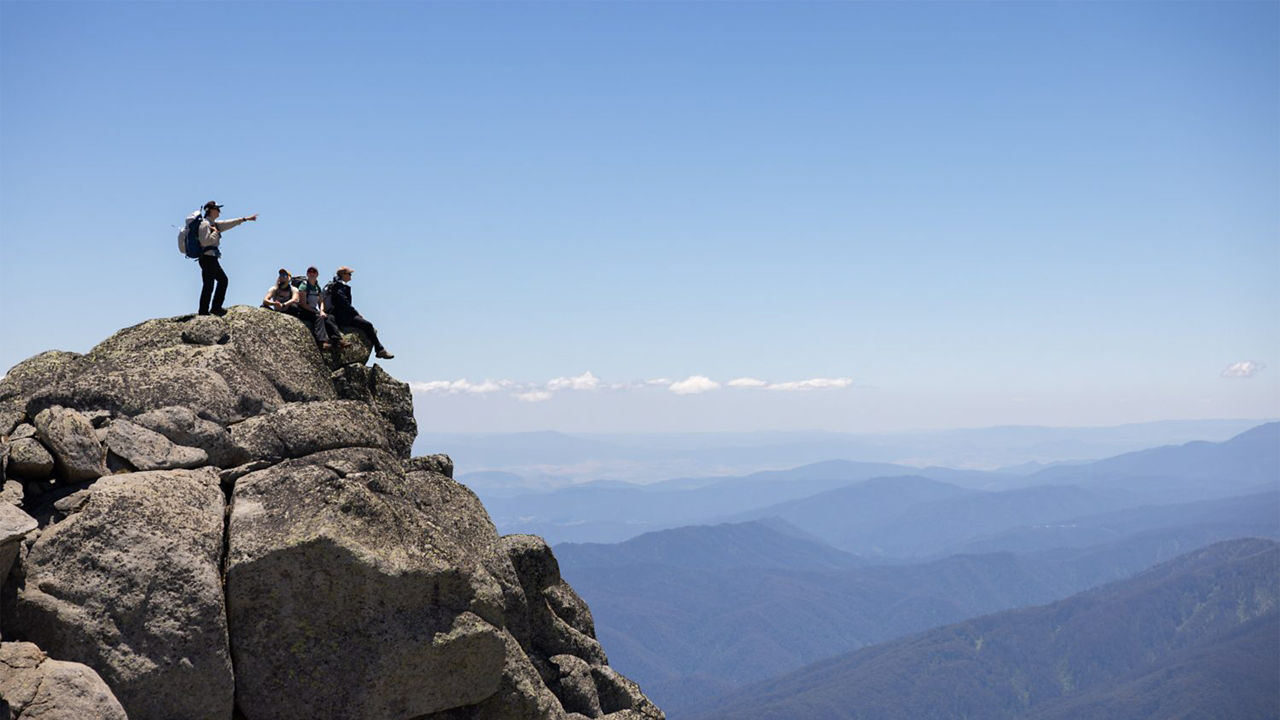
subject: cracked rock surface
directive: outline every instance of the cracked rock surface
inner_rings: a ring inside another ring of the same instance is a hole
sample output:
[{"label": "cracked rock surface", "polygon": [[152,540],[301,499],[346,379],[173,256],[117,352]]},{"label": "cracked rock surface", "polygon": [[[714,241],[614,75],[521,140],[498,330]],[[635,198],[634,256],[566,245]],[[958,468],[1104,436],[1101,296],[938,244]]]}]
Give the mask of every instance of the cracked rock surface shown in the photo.
[{"label": "cracked rock surface", "polygon": [[120,331],[84,355],[49,351],[22,362],[0,380],[0,424],[4,424],[0,536],[0,694],[15,719],[286,720],[293,718],[366,718],[370,720],[659,720],[664,716],[635,685],[609,667],[588,607],[562,578],[550,548],[536,536],[499,536],[478,497],[452,479],[453,463],[445,453],[410,457],[417,429],[409,386],[367,362],[367,348],[321,354],[298,319],[261,309],[235,306],[223,317],[156,318]]}]

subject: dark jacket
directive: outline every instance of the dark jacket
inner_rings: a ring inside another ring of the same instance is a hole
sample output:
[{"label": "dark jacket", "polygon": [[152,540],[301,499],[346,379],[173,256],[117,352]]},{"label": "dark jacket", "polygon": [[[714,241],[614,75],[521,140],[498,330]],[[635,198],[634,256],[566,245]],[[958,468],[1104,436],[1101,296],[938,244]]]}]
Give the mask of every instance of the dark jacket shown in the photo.
[{"label": "dark jacket", "polygon": [[324,299],[326,311],[336,316],[353,316],[358,314],[352,305],[351,292],[350,286],[342,282],[335,277],[324,289]]}]

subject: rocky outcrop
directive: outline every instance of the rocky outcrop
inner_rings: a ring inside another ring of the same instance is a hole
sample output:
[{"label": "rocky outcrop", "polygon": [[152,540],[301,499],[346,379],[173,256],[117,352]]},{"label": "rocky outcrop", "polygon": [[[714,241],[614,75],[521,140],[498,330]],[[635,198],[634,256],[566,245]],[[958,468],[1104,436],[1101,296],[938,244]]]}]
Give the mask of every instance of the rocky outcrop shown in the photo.
[{"label": "rocky outcrop", "polygon": [[234,692],[220,572],[223,526],[224,498],[212,469],[129,473],[103,478],[93,485],[78,511],[44,529],[22,562],[23,586],[11,607],[5,607],[5,638],[14,635],[33,642],[55,657],[83,663],[97,670],[135,720],[175,718],[229,718]]},{"label": "rocky outcrop", "polygon": [[24,642],[0,643],[0,711],[4,720],[128,720],[123,708],[97,673],[85,665],[51,659],[34,644]]},{"label": "rocky outcrop", "polygon": [[[329,717],[410,720],[659,719],[662,715],[633,684],[609,668],[588,608],[563,580],[547,544],[531,536],[500,537],[477,497],[452,479],[453,463],[445,454],[410,457],[417,430],[409,387],[376,365],[367,368],[368,347],[321,353],[296,318],[239,306],[225,316],[154,319],[117,333],[86,354],[47,352],[17,366],[0,382],[4,482],[0,516],[0,610],[0,637],[36,644],[22,645],[23,673],[75,663],[111,689],[104,697],[46,680],[44,685],[68,696],[22,705],[29,718],[35,706],[78,708],[74,701],[118,697],[119,716],[106,709],[69,710],[72,717],[256,720]],[[19,672],[0,663],[0,688]]]}]

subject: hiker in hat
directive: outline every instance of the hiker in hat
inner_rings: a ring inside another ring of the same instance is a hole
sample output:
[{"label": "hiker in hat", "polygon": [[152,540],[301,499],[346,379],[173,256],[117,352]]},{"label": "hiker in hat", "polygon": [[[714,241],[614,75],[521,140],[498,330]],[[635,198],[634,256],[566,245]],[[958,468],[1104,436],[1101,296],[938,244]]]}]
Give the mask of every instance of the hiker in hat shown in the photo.
[{"label": "hiker in hat", "polygon": [[306,272],[306,279],[296,285],[291,300],[286,304],[297,316],[310,326],[316,341],[323,350],[331,349],[334,340],[342,347],[347,347],[350,343],[343,338],[339,329],[332,316],[326,312],[324,297],[321,287],[318,283],[318,269],[310,266]]},{"label": "hiker in hat", "polygon": [[325,305],[329,313],[334,316],[338,324],[355,328],[363,332],[373,344],[378,358],[389,359],[395,358],[380,342],[373,324],[358,313],[352,306],[350,282],[354,271],[349,267],[343,266],[338,268],[332,281],[324,287]]},{"label": "hiker in hat", "polygon": [[280,268],[276,282],[268,290],[262,302],[262,307],[279,311],[287,311],[286,306],[294,296],[294,288],[291,282],[291,276],[287,269]]},{"label": "hiker in hat", "polygon": [[228,279],[219,262],[221,254],[219,249],[221,233],[248,221],[256,221],[257,217],[256,213],[250,216],[223,221],[218,220],[222,206],[213,201],[208,201],[203,208],[203,218],[199,225],[199,243],[201,250],[198,260],[202,273],[202,288],[199,304],[199,315],[213,314],[220,316],[227,314],[223,304],[225,297]]}]

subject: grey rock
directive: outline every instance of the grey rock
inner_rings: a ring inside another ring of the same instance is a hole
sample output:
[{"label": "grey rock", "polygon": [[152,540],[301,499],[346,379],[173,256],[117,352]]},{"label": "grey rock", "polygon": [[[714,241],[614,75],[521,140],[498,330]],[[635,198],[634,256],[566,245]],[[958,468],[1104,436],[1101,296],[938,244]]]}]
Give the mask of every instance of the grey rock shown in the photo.
[{"label": "grey rock", "polygon": [[363,333],[353,328],[340,326],[342,338],[350,344],[345,348],[337,347],[324,354],[324,359],[330,369],[335,370],[350,365],[365,365],[372,353],[372,345]]},{"label": "grey rock", "polygon": [[156,409],[132,418],[132,422],[161,434],[177,445],[198,448],[205,451],[211,464],[224,468],[237,466],[250,461],[245,452],[234,445],[229,431],[217,423],[198,417],[194,411],[186,407],[171,406]]},{"label": "grey rock", "polygon": [[405,476],[394,457],[377,449],[329,450],[241,477],[235,484],[230,520],[226,590],[236,670],[238,706],[248,720],[330,717],[371,718],[411,718],[480,702],[497,691],[506,659],[502,589],[483,562],[496,556],[497,533],[473,494],[447,478],[423,473]]},{"label": "grey rock", "polygon": [[597,690],[601,706],[606,718],[618,713],[637,720],[665,720],[665,714],[644,695],[637,684],[607,666],[593,665],[591,671]]},{"label": "grey rock", "polygon": [[303,403],[291,403],[272,413],[250,419],[231,427],[232,441],[246,456],[256,459],[294,458],[329,449],[361,447],[386,449],[388,442],[381,423],[368,404],[353,401],[334,400]]},{"label": "grey rock", "polygon": [[20,544],[25,535],[36,529],[38,525],[37,521],[16,506],[5,503],[0,503],[0,587],[4,584],[15,559],[17,558]]},{"label": "grey rock", "polygon": [[453,479],[454,467],[453,462],[448,454],[439,453],[426,456],[419,456],[408,459],[404,463],[406,471],[424,471],[438,473]]},{"label": "grey rock", "polygon": [[96,430],[106,428],[113,419],[113,415],[110,411],[104,410],[91,410],[83,413]]},{"label": "grey rock", "polygon": [[549,658],[551,664],[556,668],[557,677],[550,686],[566,711],[579,713],[591,718],[596,718],[603,714],[598,694],[589,663],[580,658],[570,655],[559,655]]},{"label": "grey rock", "polygon": [[0,503],[10,504],[15,506],[19,506],[23,505],[25,492],[22,482],[10,479],[6,479],[0,487]]},{"label": "grey rock", "polygon": [[13,398],[0,400],[0,436],[7,435],[26,419],[25,403],[24,399]]},{"label": "grey rock", "polygon": [[337,399],[337,395],[328,379],[329,370],[314,343],[310,330],[295,317],[259,308],[238,306],[230,309],[225,319],[231,330],[231,342],[245,364],[256,369],[273,385],[285,402],[300,402]]},{"label": "grey rock", "polygon": [[41,443],[49,450],[55,461],[55,470],[60,478],[71,481],[88,480],[108,474],[105,462],[105,450],[97,439],[90,421],[78,412],[57,405],[41,411],[36,415],[34,423]]},{"label": "grey rock", "polygon": [[417,424],[413,412],[412,394],[409,385],[394,378],[376,364],[371,367],[355,364],[349,364],[333,372],[330,377],[340,398],[363,401],[371,404],[385,422],[390,450],[402,458],[409,458],[417,433]]},{"label": "grey rock", "polygon": [[208,456],[205,450],[175,444],[162,434],[125,420],[115,420],[110,424],[105,441],[106,447],[138,470],[161,470],[198,467],[208,464]]},{"label": "grey rock", "polygon": [[538,672],[526,657],[517,641],[508,633],[504,633],[504,640],[507,646],[506,658],[498,690],[482,702],[436,713],[414,720],[570,720],[559,701],[544,684]]},{"label": "grey rock", "polygon": [[221,483],[224,487],[228,487],[243,476],[272,466],[276,462],[265,460],[257,460],[231,468],[220,470],[219,477]]},{"label": "grey rock", "polygon": [[52,476],[55,465],[54,458],[42,444],[34,438],[27,437],[10,441],[7,473],[29,480],[43,480]]},{"label": "grey rock", "polygon": [[[540,537],[528,535],[510,535],[502,537],[502,546],[511,561],[527,599],[529,636],[522,644],[527,646],[535,663],[544,662],[557,655],[573,655],[585,660],[592,665],[607,665],[607,657],[594,635],[593,625],[582,622],[590,616],[577,611],[564,617],[557,613],[557,607],[577,603],[566,603],[564,599],[576,596],[560,576],[558,564],[548,545]],[[553,603],[550,598],[559,598]]]},{"label": "grey rock", "polygon": [[70,514],[79,511],[88,501],[91,493],[90,489],[86,488],[74,492],[61,498],[54,502],[54,508],[64,514]]},{"label": "grey rock", "polygon": [[[59,375],[54,382],[21,386],[29,397],[26,408],[28,414],[57,404],[82,410],[107,410],[130,417],[167,406],[191,407],[199,416],[227,425],[278,407],[285,402],[331,399],[336,397],[323,362],[309,345],[307,329],[294,318],[237,306],[222,320],[189,316],[151,320],[120,331],[76,361],[76,372]],[[204,336],[199,327],[206,323],[212,327],[224,322],[231,336],[225,344],[189,344],[182,337]]]},{"label": "grey rock", "polygon": [[[53,385],[77,373],[83,357],[76,353],[53,350],[41,353],[17,364],[0,380],[0,400],[25,399],[39,389]],[[6,418],[13,413],[13,408],[5,411]]]},{"label": "grey rock", "polygon": [[4,719],[25,720],[128,720],[124,710],[102,678],[90,668],[81,664],[50,659],[37,645],[27,642],[0,643],[0,696],[9,706]]},{"label": "grey rock", "polygon": [[33,424],[27,423],[21,423],[13,429],[13,431],[10,435],[10,440],[13,440],[36,437],[36,430]]},{"label": "grey rock", "polygon": [[230,333],[228,325],[221,317],[210,315],[205,316],[196,316],[184,323],[180,333],[181,340],[186,343],[198,345],[214,345],[226,343],[230,338]]},{"label": "grey rock", "polygon": [[234,689],[219,564],[222,551],[224,498],[212,469],[144,472],[100,478],[80,511],[44,529],[23,562],[25,580],[13,597],[5,596],[4,633],[30,639],[55,656],[86,664],[103,676],[133,720],[225,720],[232,715]]},{"label": "grey rock", "polygon": [[417,433],[417,425],[414,413],[412,394],[409,384],[393,378],[380,365],[374,364],[372,370],[372,389],[375,406],[384,420],[392,426],[388,436],[390,450],[402,458],[409,459]]}]

